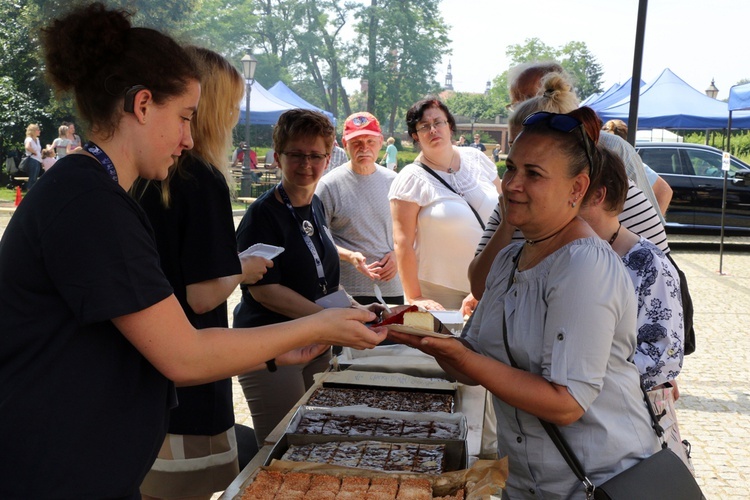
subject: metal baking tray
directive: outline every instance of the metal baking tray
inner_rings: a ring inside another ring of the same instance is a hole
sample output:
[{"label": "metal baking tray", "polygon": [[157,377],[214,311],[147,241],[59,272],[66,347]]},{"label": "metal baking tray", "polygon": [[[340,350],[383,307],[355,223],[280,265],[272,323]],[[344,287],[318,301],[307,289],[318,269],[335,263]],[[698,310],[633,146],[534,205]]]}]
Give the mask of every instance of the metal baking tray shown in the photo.
[{"label": "metal baking tray", "polygon": [[[360,418],[377,419],[383,418],[403,420],[413,422],[432,422],[453,424],[458,427],[458,435],[445,438],[431,436],[424,438],[429,440],[444,439],[451,439],[466,440],[468,428],[466,417],[461,413],[427,412],[423,413],[411,412],[392,412],[372,408],[358,407],[339,407],[335,408],[308,406],[304,405],[299,407],[291,419],[285,432],[289,434],[298,434],[297,429],[301,420],[308,414],[318,414],[340,416],[351,416]],[[409,436],[386,436],[375,434],[359,434],[355,433],[339,434],[316,433],[312,435],[355,437],[362,437],[368,439],[384,439],[397,438],[410,440]]]}]

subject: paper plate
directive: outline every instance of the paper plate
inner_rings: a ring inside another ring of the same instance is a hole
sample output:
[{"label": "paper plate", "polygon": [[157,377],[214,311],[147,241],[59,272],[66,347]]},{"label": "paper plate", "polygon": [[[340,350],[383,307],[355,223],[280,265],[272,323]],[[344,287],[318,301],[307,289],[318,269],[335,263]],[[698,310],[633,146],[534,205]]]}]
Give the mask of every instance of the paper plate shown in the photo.
[{"label": "paper plate", "polygon": [[415,328],[403,325],[397,324],[391,324],[386,326],[393,331],[424,337],[447,338],[455,338],[455,335],[451,334],[435,332],[422,329]]}]

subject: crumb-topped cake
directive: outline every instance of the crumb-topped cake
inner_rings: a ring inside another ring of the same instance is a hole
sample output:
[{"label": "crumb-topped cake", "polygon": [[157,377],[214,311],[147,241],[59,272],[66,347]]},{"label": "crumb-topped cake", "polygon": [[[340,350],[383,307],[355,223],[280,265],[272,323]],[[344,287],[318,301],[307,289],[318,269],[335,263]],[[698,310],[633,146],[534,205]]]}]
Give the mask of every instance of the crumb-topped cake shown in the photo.
[{"label": "crumb-topped cake", "polygon": [[371,478],[360,476],[351,476],[340,478],[332,475],[292,472],[264,471],[259,472],[255,479],[242,494],[241,500],[265,500],[297,498],[307,500],[361,500],[365,499],[378,500],[464,500],[464,490],[460,489],[451,496],[434,497],[430,480],[418,478]]}]

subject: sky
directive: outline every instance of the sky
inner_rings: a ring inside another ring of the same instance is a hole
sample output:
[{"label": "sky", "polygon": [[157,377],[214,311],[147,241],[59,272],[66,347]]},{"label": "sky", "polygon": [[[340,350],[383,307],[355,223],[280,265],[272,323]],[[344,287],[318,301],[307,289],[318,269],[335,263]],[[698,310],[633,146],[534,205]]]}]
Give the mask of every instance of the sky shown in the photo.
[{"label": "sky", "polygon": [[[452,54],[443,56],[436,78],[442,85],[449,61],[452,65],[453,85],[456,92],[484,92],[486,83],[508,69],[510,62],[505,55],[506,46],[526,43],[526,39],[538,37],[543,43],[556,49],[572,41],[584,41],[603,69],[603,91],[616,83],[623,83],[632,75],[636,28],[639,4],[638,0],[503,0],[442,0],[440,8],[444,21],[451,27],[450,32]],[[647,83],[654,81],[666,67],[694,88],[702,92],[710,85],[712,78],[719,90],[718,99],[727,99],[730,87],[743,78],[750,79],[750,0],[650,0],[648,4],[641,79]]]}]

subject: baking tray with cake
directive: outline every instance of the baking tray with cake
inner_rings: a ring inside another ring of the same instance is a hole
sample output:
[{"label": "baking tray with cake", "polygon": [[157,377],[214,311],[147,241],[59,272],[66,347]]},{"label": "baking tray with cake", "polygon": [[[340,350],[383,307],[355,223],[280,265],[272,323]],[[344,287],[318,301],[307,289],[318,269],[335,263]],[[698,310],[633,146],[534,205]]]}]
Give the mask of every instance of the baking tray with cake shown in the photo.
[{"label": "baking tray with cake", "polygon": [[411,412],[441,412],[452,413],[456,390],[434,390],[417,388],[397,387],[372,387],[330,383],[323,383],[321,387],[315,390],[304,404],[309,406],[332,407],[364,406],[388,411]]},{"label": "baking tray with cake", "polygon": [[465,440],[467,435],[467,419],[462,413],[414,413],[402,412],[398,414],[376,409],[356,407],[330,408],[323,408],[303,405],[299,407],[292,417],[286,430],[287,434],[302,434],[381,439],[385,438],[404,439],[440,439]]},{"label": "baking tray with cake", "polygon": [[493,494],[500,498],[507,478],[507,459],[497,460],[480,460],[467,469],[436,475],[419,475],[395,472],[384,473],[362,469],[345,468],[323,464],[276,461],[253,472],[230,498],[234,500],[268,500],[280,498],[362,500],[366,498],[376,500],[424,500],[428,499],[443,500],[474,500],[492,498]]},{"label": "baking tray with cake", "polygon": [[385,472],[404,472],[434,475],[467,468],[468,458],[465,440],[434,440],[427,439],[395,440],[358,439],[351,437],[293,434],[286,434],[273,446],[265,465],[269,465],[273,460],[279,460],[295,462],[310,462]]}]

